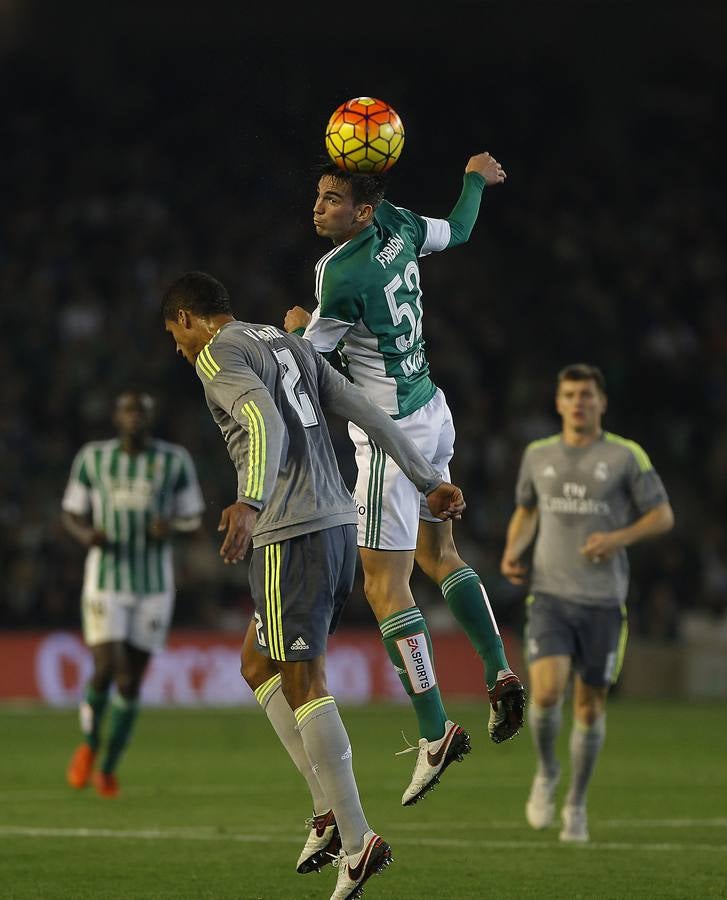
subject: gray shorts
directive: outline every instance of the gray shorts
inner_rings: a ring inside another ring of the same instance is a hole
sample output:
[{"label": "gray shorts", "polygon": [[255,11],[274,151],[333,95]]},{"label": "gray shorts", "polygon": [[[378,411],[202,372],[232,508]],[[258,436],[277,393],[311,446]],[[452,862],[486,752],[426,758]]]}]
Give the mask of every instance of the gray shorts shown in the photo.
[{"label": "gray shorts", "polygon": [[612,684],[617,680],[623,662],[628,632],[625,606],[589,606],[547,594],[537,593],[529,596],[526,602],[525,653],[528,664],[545,657],[564,655],[571,658],[574,669],[585,683],[594,687],[604,687]]},{"label": "gray shorts", "polygon": [[249,583],[254,602],[258,650],[272,659],[282,661],[310,660],[325,654],[328,635],[334,631],[346,601],[353,587],[357,557],[356,526],[352,524],[333,527],[253,549],[249,572]]}]

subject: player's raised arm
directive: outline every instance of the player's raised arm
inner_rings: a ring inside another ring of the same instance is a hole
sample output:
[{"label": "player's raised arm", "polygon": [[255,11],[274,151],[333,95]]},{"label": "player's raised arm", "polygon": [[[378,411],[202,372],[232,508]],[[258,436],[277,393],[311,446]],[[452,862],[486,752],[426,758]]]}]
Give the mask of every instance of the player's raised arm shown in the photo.
[{"label": "player's raised arm", "polygon": [[488,152],[483,152],[475,155],[470,158],[465,168],[465,174],[472,172],[476,172],[484,178],[487,186],[491,186],[502,183],[506,180],[507,176],[501,164]]},{"label": "player's raised arm", "polygon": [[507,176],[500,163],[489,152],[482,152],[470,157],[465,168],[462,187],[458,200],[449,215],[444,219],[421,217],[426,224],[426,237],[418,254],[422,256],[464,244],[469,240],[479,215],[483,192],[486,186],[493,186],[504,183]]}]

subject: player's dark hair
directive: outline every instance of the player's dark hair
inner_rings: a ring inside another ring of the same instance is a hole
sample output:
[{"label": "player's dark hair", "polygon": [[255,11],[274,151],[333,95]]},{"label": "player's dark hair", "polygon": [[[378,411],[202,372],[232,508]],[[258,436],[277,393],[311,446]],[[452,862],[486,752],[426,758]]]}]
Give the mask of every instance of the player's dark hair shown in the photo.
[{"label": "player's dark hair", "polygon": [[557,379],[557,387],[564,381],[578,381],[593,380],[602,394],[606,395],[606,383],[605,378],[601,370],[595,365],[584,363],[576,363],[565,366],[558,372]]},{"label": "player's dark hair", "polygon": [[162,299],[161,310],[164,321],[176,321],[178,309],[184,309],[200,317],[213,316],[219,314],[233,314],[227,289],[214,277],[204,272],[193,271],[185,274],[177,279],[167,288]]},{"label": "player's dark hair", "polygon": [[117,388],[114,392],[114,399],[113,401],[114,407],[117,406],[122,397],[129,396],[140,398],[147,398],[154,406],[156,401],[151,391],[146,387],[140,386],[134,383],[124,383]]},{"label": "player's dark hair", "polygon": [[370,204],[375,210],[384,198],[387,184],[387,173],[357,173],[345,171],[339,168],[334,162],[324,163],[320,168],[320,177],[327,176],[351,187],[353,205]]}]

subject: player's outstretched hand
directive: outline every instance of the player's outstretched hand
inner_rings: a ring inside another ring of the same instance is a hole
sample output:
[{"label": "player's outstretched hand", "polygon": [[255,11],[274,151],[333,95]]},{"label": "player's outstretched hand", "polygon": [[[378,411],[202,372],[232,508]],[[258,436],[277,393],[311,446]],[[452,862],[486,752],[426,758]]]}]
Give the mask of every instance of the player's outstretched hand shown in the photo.
[{"label": "player's outstretched hand", "polygon": [[453,484],[444,482],[433,491],[427,495],[426,500],[432,514],[443,520],[454,519],[461,519],[462,513],[467,507],[461,489]]},{"label": "player's outstretched hand", "polygon": [[465,173],[476,172],[480,174],[485,180],[487,186],[503,183],[506,179],[507,175],[499,162],[487,152],[482,152],[471,157],[468,162],[465,169]]},{"label": "player's outstretched hand", "polygon": [[289,334],[299,328],[305,328],[311,320],[311,314],[299,306],[295,306],[287,311],[284,320],[284,329]]},{"label": "player's outstretched hand", "polygon": [[223,509],[217,531],[227,531],[219,552],[226,564],[235,564],[246,556],[259,511],[243,502],[237,502]]}]

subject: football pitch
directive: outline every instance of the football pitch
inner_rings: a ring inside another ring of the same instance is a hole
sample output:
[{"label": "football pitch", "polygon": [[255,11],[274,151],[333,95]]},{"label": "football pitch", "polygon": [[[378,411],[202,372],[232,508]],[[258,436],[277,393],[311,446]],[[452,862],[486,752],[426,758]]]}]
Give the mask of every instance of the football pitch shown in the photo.
[{"label": "football pitch", "polygon": [[[354,748],[354,765],[369,823],[391,843],[395,863],[365,885],[364,899],[415,900],[541,898],[607,900],[727,897],[727,715],[724,702],[640,702],[614,697],[609,707],[607,742],[590,790],[590,844],[578,846],[560,844],[557,827],[536,833],[525,824],[523,810],[534,767],[528,731],[497,747],[486,738],[484,706],[448,703],[448,713],[470,731],[474,750],[463,763],[450,766],[439,787],[415,807],[401,808],[399,799],[414,766],[415,754],[393,755],[404,746],[401,730],[415,743],[414,718],[408,706],[341,707]],[[78,739],[75,711],[0,707],[0,896],[6,900],[25,898],[84,900],[328,900],[335,883],[336,869],[300,876],[294,865],[307,833],[302,822],[310,814],[307,791],[259,709],[232,710],[142,709],[132,745],[119,768],[122,796],[112,800],[97,797],[91,788],[78,793],[65,786],[64,767]],[[568,715],[559,741],[563,770],[558,799],[566,792]]]}]

